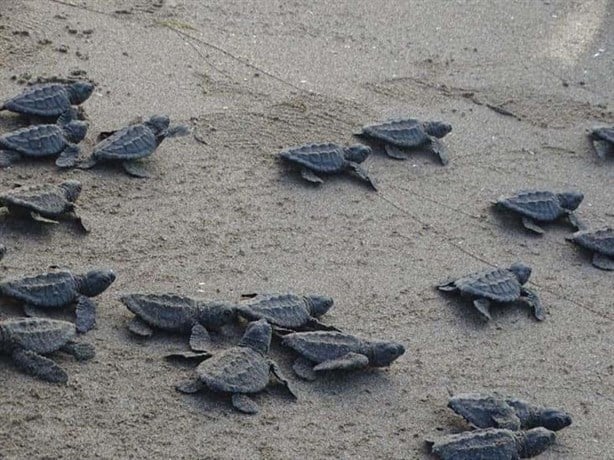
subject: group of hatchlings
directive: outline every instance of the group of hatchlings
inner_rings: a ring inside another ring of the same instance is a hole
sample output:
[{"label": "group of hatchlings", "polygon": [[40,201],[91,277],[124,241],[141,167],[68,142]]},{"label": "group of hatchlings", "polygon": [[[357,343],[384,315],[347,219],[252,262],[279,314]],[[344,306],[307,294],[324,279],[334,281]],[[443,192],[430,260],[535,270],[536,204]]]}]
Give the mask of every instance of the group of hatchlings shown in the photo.
[{"label": "group of hatchlings", "polygon": [[[388,366],[406,351],[403,345],[390,341],[361,339],[318,320],[334,304],[331,298],[319,295],[273,294],[249,294],[240,302],[203,301],[175,294],[128,294],[119,299],[135,315],[127,327],[136,336],[149,337],[155,329],[188,335],[191,351],[171,353],[169,359],[199,360],[194,379],[176,385],[178,392],[190,393],[205,390],[230,394],[233,407],[244,413],[257,413],[259,408],[248,395],[262,391],[274,376],[293,397],[297,397],[276,363],[267,357],[273,334],[298,355],[292,367],[298,377],[313,381],[319,373]],[[85,137],[88,127],[77,107],[91,95],[95,86],[87,81],[49,83],[32,87],[1,105],[0,110],[9,110],[47,124],[35,124],[0,136],[0,167],[6,167],[23,158],[55,157],[57,167],[87,169],[101,162],[118,163],[132,176],[149,177],[139,160],[152,154],[165,138],[186,134],[189,130],[183,125],[171,127],[168,116],[158,115],[113,132],[102,133],[89,158],[81,161],[79,144]],[[84,333],[95,327],[96,305],[91,298],[105,291],[116,279],[112,270],[94,270],[82,275],[59,271],[0,282],[0,297],[22,303],[27,318],[0,321],[0,348],[25,372],[49,382],[67,382],[67,373],[46,355],[61,350],[81,361],[93,358],[94,346],[76,341],[77,333]],[[505,396],[470,393],[450,397],[449,406],[476,429],[428,441],[434,453],[443,459],[511,459],[535,456],[554,443],[554,432],[571,424],[569,414]],[[525,228],[536,233],[544,233],[540,225],[565,217],[578,231],[568,239],[594,252],[593,265],[605,270],[614,270],[614,229],[587,230],[574,213],[583,199],[582,193],[529,190],[498,200],[495,204],[520,215]],[[536,293],[526,287],[532,269],[519,261],[508,268],[494,268],[439,283],[438,290],[457,292],[471,300],[481,318],[491,319],[490,304],[523,301],[530,306],[536,319],[545,320],[545,311]],[[75,212],[75,202],[81,191],[81,183],[72,179],[62,183],[19,187],[0,195],[0,203],[12,215],[44,222],[72,219],[86,232],[88,227]],[[382,145],[389,157],[406,160],[408,152],[419,150],[433,152],[445,166],[450,159],[441,139],[453,129],[444,122],[422,122],[409,118],[365,126],[359,136]],[[360,165],[371,153],[371,148],[361,144],[345,147],[330,143],[300,145],[280,152],[280,158],[300,167],[302,177],[315,185],[324,182],[318,175],[350,172],[377,191],[377,184]],[[237,345],[212,354],[209,333],[236,321],[249,324]],[[601,159],[614,152],[614,128],[598,128],[591,132],[592,145]],[[46,317],[49,309],[65,307],[75,305],[75,324]],[[0,244],[0,259],[7,249]]]}]

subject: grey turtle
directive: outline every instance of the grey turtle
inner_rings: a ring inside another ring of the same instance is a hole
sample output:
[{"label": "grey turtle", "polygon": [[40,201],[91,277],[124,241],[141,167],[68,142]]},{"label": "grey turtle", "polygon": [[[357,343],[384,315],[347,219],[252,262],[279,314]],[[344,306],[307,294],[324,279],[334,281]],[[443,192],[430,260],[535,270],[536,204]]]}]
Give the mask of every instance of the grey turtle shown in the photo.
[{"label": "grey turtle", "polygon": [[566,239],[593,252],[592,262],[594,266],[601,269],[610,271],[614,270],[614,228],[607,227],[595,230],[582,230],[575,233]]},{"label": "grey turtle", "polygon": [[206,351],[210,345],[210,340],[208,330],[216,330],[234,321],[237,316],[234,307],[222,302],[203,302],[184,296],[173,294],[129,294],[121,297],[121,302],[136,316],[128,323],[128,329],[133,333],[142,337],[150,337],[153,333],[153,328],[175,333],[190,334],[189,344],[192,350],[199,351]]},{"label": "grey turtle", "polygon": [[0,106],[0,110],[6,110],[26,115],[45,117],[56,117],[70,109],[72,105],[78,105],[88,99],[93,92],[94,86],[92,83],[84,81],[78,81],[68,84],[53,83],[38,85],[28,88],[20,94],[6,101]]},{"label": "grey turtle", "polygon": [[531,268],[519,261],[508,268],[498,268],[486,270],[468,275],[457,279],[447,280],[437,286],[440,291],[458,292],[464,297],[468,297],[473,300],[473,304],[484,320],[491,320],[490,305],[491,301],[502,303],[521,301],[532,307],[535,318],[540,321],[545,319],[545,312],[536,293],[524,286],[531,274]]},{"label": "grey turtle", "polygon": [[81,183],[75,180],[68,180],[58,185],[52,184],[43,184],[20,187],[10,191],[0,196],[0,204],[8,209],[11,214],[29,217],[39,222],[56,223],[59,219],[75,221],[83,231],[88,232],[87,228],[80,217],[75,214],[75,202],[81,191]]},{"label": "grey turtle", "polygon": [[170,127],[170,118],[165,115],[156,115],[142,123],[136,123],[112,133],[95,146],[90,158],[79,164],[81,169],[88,169],[102,162],[112,162],[121,163],[125,171],[131,176],[144,178],[149,176],[138,160],[150,156],[165,138],[180,136],[189,133],[187,126],[181,125]]},{"label": "grey turtle", "polygon": [[248,295],[249,299],[236,307],[239,315],[250,321],[264,319],[272,325],[275,331],[279,333],[300,330],[337,330],[336,328],[321,323],[317,318],[326,313],[333,305],[333,299],[327,296],[315,295],[300,296],[292,293],[286,293],[278,294],[273,293]]},{"label": "grey turtle", "polygon": [[388,366],[405,352],[405,347],[397,342],[368,340],[344,333],[332,331],[316,331],[312,332],[298,332],[285,335],[282,341],[282,345],[289,347],[296,351],[300,356],[294,363],[293,368],[297,375],[306,380],[315,380],[318,372],[334,370],[348,370],[363,369],[369,367],[384,367]]},{"label": "grey turtle", "polygon": [[296,396],[283,376],[277,364],[266,357],[269,350],[272,332],[272,327],[263,319],[249,324],[239,344],[214,355],[196,367],[197,379],[180,383],[175,388],[181,393],[194,393],[201,390],[209,390],[215,392],[230,393],[232,397],[232,404],[238,410],[244,413],[253,414],[259,411],[258,405],[247,395],[262,391],[269,383],[271,374],[283,385],[295,399]]},{"label": "grey turtle", "polygon": [[385,121],[386,122],[364,126],[361,132],[356,134],[359,137],[370,139],[383,143],[386,152],[389,157],[399,160],[408,160],[407,151],[419,149],[430,151],[436,154],[443,166],[449,163],[449,158],[447,150],[443,143],[439,140],[452,131],[452,125],[439,121],[422,122],[412,118]]},{"label": "grey turtle", "polygon": [[614,127],[609,128],[607,127],[602,127],[600,128],[596,128],[591,131],[590,136],[594,149],[597,154],[599,158],[604,159],[609,155],[614,154]]},{"label": "grey turtle", "polygon": [[59,117],[56,124],[45,124],[29,126],[0,136],[0,167],[6,167],[23,158],[57,157],[55,162],[57,167],[64,168],[74,167],[81,149],[76,145],[83,140],[87,132],[88,126],[86,122],[74,119],[75,115],[74,111],[69,110]]},{"label": "grey turtle", "polygon": [[92,270],[83,275],[74,275],[69,271],[62,271],[47,273],[35,276],[11,280],[0,281],[0,295],[23,303],[26,316],[44,316],[49,309],[63,308],[76,303],[76,328],[78,332],[86,332],[94,327],[96,320],[96,304],[90,299],[101,293],[109,287],[115,279],[115,274],[110,270]]},{"label": "grey turtle", "polygon": [[522,216],[522,222],[525,228],[539,234],[543,234],[544,230],[536,222],[552,222],[562,217],[568,218],[571,224],[577,229],[582,227],[573,211],[577,209],[584,197],[582,193],[574,191],[555,193],[549,191],[533,190],[527,190],[519,192],[513,196],[500,198],[495,204],[499,206],[514,211]]},{"label": "grey turtle", "polygon": [[65,371],[53,361],[43,355],[49,354],[59,350],[72,355],[79,361],[88,360],[94,357],[95,353],[94,347],[90,344],[73,342],[76,333],[74,324],[68,322],[41,318],[24,318],[26,319],[8,320],[0,321],[0,352],[8,354],[19,368],[29,374],[46,381],[60,383],[67,382],[68,377]]},{"label": "grey turtle", "polygon": [[283,151],[279,154],[282,159],[300,166],[302,178],[312,183],[317,184],[323,183],[323,179],[319,177],[316,173],[329,175],[347,172],[351,172],[360,179],[367,182],[373,189],[377,190],[376,184],[362,167],[360,163],[364,162],[371,153],[371,149],[366,146],[358,144],[347,147],[343,147],[333,143],[324,143],[320,144],[308,144],[287,149]]},{"label": "grey turtle", "polygon": [[520,458],[530,458],[538,455],[554,444],[556,437],[555,433],[544,428],[540,427],[525,431],[515,431],[493,428],[471,431],[445,436],[433,441],[427,439],[427,443],[431,445],[432,452],[442,460],[516,460]]},{"label": "grey turtle", "polygon": [[570,425],[572,420],[569,414],[563,411],[532,404],[516,398],[500,396],[496,394],[465,393],[455,395],[449,399],[448,407],[461,416],[476,428],[500,428],[514,430],[525,430],[538,427],[543,427],[552,431],[558,431]]}]

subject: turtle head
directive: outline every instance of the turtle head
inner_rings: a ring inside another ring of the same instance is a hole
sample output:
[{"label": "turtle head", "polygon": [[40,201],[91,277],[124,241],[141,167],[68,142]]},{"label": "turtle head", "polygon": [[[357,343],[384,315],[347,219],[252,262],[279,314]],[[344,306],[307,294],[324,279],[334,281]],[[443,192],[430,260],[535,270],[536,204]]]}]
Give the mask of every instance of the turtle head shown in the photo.
[{"label": "turtle head", "polygon": [[557,194],[558,199],[560,204],[562,208],[572,211],[578,208],[584,197],[583,193],[577,192],[565,192]]},{"label": "turtle head", "polygon": [[82,189],[81,183],[76,180],[68,180],[59,185],[65,192],[65,196],[68,201],[74,203],[80,194]]},{"label": "turtle head", "polygon": [[229,324],[235,320],[237,315],[236,309],[228,303],[214,301],[216,302],[208,302],[199,304],[198,321],[200,323],[208,329],[216,330],[227,324]]},{"label": "turtle head", "polygon": [[356,163],[363,163],[366,159],[372,152],[371,148],[367,146],[360,144],[355,144],[344,149],[344,156],[346,160]]},{"label": "turtle head", "polygon": [[61,127],[65,136],[68,141],[74,143],[78,143],[82,141],[85,137],[88,129],[88,123],[80,120],[72,120]]},{"label": "turtle head", "polygon": [[543,427],[540,427],[531,429],[523,433],[519,431],[517,435],[518,450],[521,458],[527,458],[539,455],[555,442],[555,433]]},{"label": "turtle head", "polygon": [[571,416],[566,412],[554,409],[542,409],[539,414],[539,424],[549,430],[554,431],[558,431],[572,424]]},{"label": "turtle head", "polygon": [[438,121],[434,121],[430,122],[424,122],[423,125],[425,132],[430,135],[437,138],[442,138],[448,134],[452,131],[452,127],[450,124]]},{"label": "turtle head", "polygon": [[272,328],[265,319],[262,319],[257,321],[249,323],[245,332],[239,343],[239,346],[249,347],[263,354],[268,353],[272,335]]},{"label": "turtle head", "polygon": [[94,89],[94,85],[92,83],[85,81],[79,81],[66,86],[71,104],[76,105],[80,104],[89,98],[92,93]]},{"label": "turtle head", "polygon": [[394,342],[383,341],[381,342],[373,342],[371,345],[371,350],[369,356],[370,365],[377,367],[383,367],[388,366],[405,352],[405,347],[401,344]]},{"label": "turtle head", "polygon": [[333,305],[333,299],[327,296],[315,295],[304,296],[309,309],[310,314],[314,317],[319,317],[326,313]]},{"label": "turtle head", "polygon": [[104,291],[113,283],[116,278],[115,273],[111,270],[93,270],[88,272],[79,279],[79,292],[88,297],[95,297]]},{"label": "turtle head", "polygon": [[520,284],[523,285],[527,282],[531,274],[532,270],[530,267],[520,262],[516,262],[508,269],[514,273]]},{"label": "turtle head", "polygon": [[159,135],[164,131],[169,128],[170,122],[170,118],[166,115],[155,115],[148,120],[143,123],[150,128],[154,133],[155,135]]}]

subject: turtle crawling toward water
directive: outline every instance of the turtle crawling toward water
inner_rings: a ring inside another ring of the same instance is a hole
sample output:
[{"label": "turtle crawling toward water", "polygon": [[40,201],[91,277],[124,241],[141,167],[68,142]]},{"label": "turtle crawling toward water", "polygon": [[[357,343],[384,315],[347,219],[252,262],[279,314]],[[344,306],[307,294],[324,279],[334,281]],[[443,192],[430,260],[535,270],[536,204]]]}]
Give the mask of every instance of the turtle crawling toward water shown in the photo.
[{"label": "turtle crawling toward water", "polygon": [[320,144],[308,144],[287,149],[283,151],[279,154],[282,159],[289,162],[300,166],[302,178],[314,184],[320,184],[324,182],[322,178],[316,173],[329,175],[350,172],[360,179],[366,182],[375,190],[377,190],[377,186],[360,164],[371,154],[371,149],[366,146],[358,144],[347,147],[343,147],[333,143],[324,143]]},{"label": "turtle crawling toward water", "polygon": [[591,142],[592,140],[593,147],[599,158],[604,159],[609,155],[614,154],[614,127],[603,127],[599,128],[596,128],[591,131],[590,136]]},{"label": "turtle crawling toward water", "polygon": [[75,221],[84,232],[88,231],[81,219],[75,212],[75,202],[81,191],[81,183],[75,180],[68,180],[58,185],[52,184],[43,184],[20,187],[10,191],[0,196],[0,205],[6,207],[10,214],[29,217],[37,221],[47,223],[56,223],[59,219]]},{"label": "turtle crawling toward water", "polygon": [[65,383],[68,377],[65,371],[53,361],[43,355],[59,351],[65,352],[72,355],[79,361],[88,360],[94,357],[95,351],[92,345],[84,343],[77,343],[73,341],[76,334],[75,325],[69,322],[40,318],[24,318],[26,319],[8,320],[0,321],[0,351],[9,355],[18,367],[25,372],[36,377],[50,382]]},{"label": "turtle crawling toward water", "polygon": [[306,380],[315,380],[318,372],[334,370],[348,370],[363,369],[369,367],[387,367],[405,352],[404,346],[398,343],[389,341],[378,341],[362,339],[346,333],[331,331],[315,331],[313,332],[298,332],[285,335],[282,341],[282,345],[289,347],[296,351],[300,356],[294,363],[293,368],[297,375]]},{"label": "turtle crawling toward water", "polygon": [[115,281],[115,274],[110,270],[92,270],[83,275],[74,275],[69,271],[61,271],[41,274],[36,276],[0,281],[0,296],[22,302],[25,314],[29,316],[44,316],[49,309],[63,308],[76,303],[76,330],[81,333],[87,332],[94,327],[96,320],[96,305],[91,299],[106,290]]},{"label": "turtle crawling toward water", "polygon": [[435,153],[443,165],[448,164],[449,158],[447,150],[443,143],[439,140],[452,131],[452,125],[439,121],[422,122],[412,118],[400,119],[364,126],[361,132],[356,134],[359,137],[366,138],[383,143],[386,154],[390,157],[399,160],[408,160],[407,153],[412,150],[425,150]]},{"label": "turtle crawling toward water", "polygon": [[595,230],[582,230],[575,233],[566,239],[593,252],[592,262],[594,266],[601,269],[610,271],[614,270],[614,228],[608,227]]},{"label": "turtle crawling toward water", "polygon": [[286,388],[292,397],[297,398],[282,374],[276,363],[266,357],[270,346],[272,331],[271,326],[263,319],[249,324],[239,344],[216,354],[201,363],[196,369],[197,379],[180,383],[176,387],[177,391],[184,393],[195,393],[201,390],[206,390],[231,394],[233,406],[241,412],[251,414],[257,413],[259,409],[257,405],[248,395],[264,390],[269,383],[271,374]]},{"label": "turtle crawling toward water", "polygon": [[490,302],[507,303],[521,301],[532,307],[535,318],[540,321],[545,319],[545,312],[536,293],[524,286],[531,274],[531,268],[519,261],[508,268],[495,268],[471,274],[457,279],[447,280],[437,286],[440,291],[459,292],[463,297],[467,297],[473,300],[473,304],[482,317],[486,320],[491,320],[490,307]]},{"label": "turtle crawling toward water", "polygon": [[170,126],[170,118],[166,115],[155,115],[144,122],[134,124],[114,132],[96,145],[90,158],[80,163],[78,167],[82,169],[89,169],[102,162],[121,163],[125,171],[131,176],[145,178],[150,176],[141,166],[138,160],[150,156],[157,148],[164,139],[179,136],[186,135],[189,131],[186,125]]}]

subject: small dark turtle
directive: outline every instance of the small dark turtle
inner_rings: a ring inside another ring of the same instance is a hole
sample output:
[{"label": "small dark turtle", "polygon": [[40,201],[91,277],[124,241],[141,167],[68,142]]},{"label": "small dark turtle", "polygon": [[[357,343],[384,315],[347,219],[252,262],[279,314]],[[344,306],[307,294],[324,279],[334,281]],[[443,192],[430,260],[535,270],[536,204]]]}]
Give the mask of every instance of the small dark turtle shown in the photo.
[{"label": "small dark turtle", "polygon": [[76,120],[74,111],[69,110],[61,115],[56,124],[46,124],[29,126],[0,136],[0,167],[6,167],[23,158],[37,158],[57,156],[56,165],[61,168],[73,167],[81,150],[76,144],[82,141],[86,134],[89,125],[85,121]]},{"label": "small dark turtle", "polygon": [[262,294],[246,296],[250,299],[236,307],[238,314],[250,321],[258,320],[263,318],[269,322],[277,332],[289,332],[299,330],[337,330],[336,328],[320,323],[317,318],[326,313],[333,305],[333,299],[327,296],[313,295],[301,296],[291,293],[285,294]]},{"label": "small dark turtle", "polygon": [[31,375],[50,382],[65,383],[68,377],[65,371],[53,361],[43,355],[58,351],[62,351],[71,354],[78,360],[88,360],[95,356],[94,346],[84,343],[77,343],[73,341],[76,334],[75,327],[72,323],[42,318],[26,318],[24,319],[0,321],[0,351],[9,355],[19,368]]},{"label": "small dark turtle", "polygon": [[0,196],[0,205],[6,207],[11,214],[30,217],[35,220],[48,223],[57,223],[58,219],[74,220],[85,232],[89,231],[75,212],[75,202],[81,191],[81,183],[75,180],[68,180],[58,185],[52,184],[43,184],[16,188]]},{"label": "small dark turtle", "polygon": [[509,269],[503,268],[496,268],[475,273],[453,280],[448,280],[439,285],[438,289],[442,291],[458,291],[462,296],[473,299],[473,304],[482,317],[487,320],[492,319],[489,310],[491,301],[502,303],[521,301],[532,307],[535,318],[541,321],[545,319],[545,312],[536,293],[523,286],[528,280],[531,274],[531,268],[521,263],[514,263]]},{"label": "small dark turtle", "polygon": [[521,215],[524,227],[538,234],[543,234],[544,230],[536,222],[551,222],[563,217],[567,217],[572,225],[577,228],[583,227],[573,212],[580,204],[585,196],[582,193],[573,191],[560,193],[554,193],[549,191],[529,190],[521,191],[510,197],[502,197],[495,204],[513,211]]},{"label": "small dark turtle", "polygon": [[12,98],[6,101],[0,106],[0,110],[6,110],[27,115],[43,117],[56,117],[70,109],[72,105],[79,105],[90,97],[94,89],[94,85],[85,81],[78,81],[68,84],[52,83],[48,84],[38,85],[28,88],[19,95]]},{"label": "small dark turtle", "polygon": [[98,295],[108,288],[115,279],[115,274],[110,270],[94,270],[82,275],[74,275],[68,271],[61,271],[43,274],[36,276],[12,280],[7,280],[0,282],[0,296],[13,299],[24,303],[24,312],[29,316],[45,316],[46,310],[64,307],[76,303],[76,328],[78,332],[86,332],[95,326],[96,318],[96,305],[90,298]]},{"label": "small dark turtle", "polygon": [[287,161],[301,166],[301,176],[306,180],[312,183],[319,184],[324,182],[316,173],[327,174],[337,174],[345,172],[352,172],[359,178],[364,181],[368,182],[373,189],[377,189],[375,182],[371,179],[365,170],[359,165],[370,155],[371,151],[369,147],[358,144],[348,147],[342,147],[336,144],[330,143],[325,143],[321,144],[308,144],[288,149],[281,152],[280,157]]},{"label": "small dark turtle", "polygon": [[315,380],[317,372],[333,370],[347,370],[362,369],[369,366],[376,367],[385,367],[389,365],[406,351],[404,346],[398,343],[386,341],[365,340],[349,334],[332,331],[316,331],[314,332],[299,332],[286,335],[282,340],[282,344],[291,348],[301,355],[294,363],[293,368],[297,375],[306,380]]},{"label": "small dark turtle", "polygon": [[130,294],[120,297],[121,302],[136,316],[128,323],[128,329],[133,333],[142,337],[150,337],[153,333],[152,328],[185,334],[190,334],[190,347],[196,351],[206,351],[210,344],[208,329],[215,330],[234,321],[237,316],[234,307],[222,302],[203,302],[187,297],[174,294]]},{"label": "small dark turtle", "polygon": [[453,130],[451,125],[440,121],[422,122],[415,119],[410,118],[387,121],[363,127],[361,132],[357,136],[382,142],[386,152],[389,157],[400,160],[407,160],[407,150],[421,149],[430,151],[436,154],[443,165],[448,164],[449,160],[447,150],[443,143],[439,140]]},{"label": "small dark turtle", "polygon": [[540,427],[525,431],[514,431],[503,429],[487,429],[471,431],[445,436],[434,441],[426,440],[431,446],[432,452],[442,460],[515,460],[519,458],[528,458],[536,456],[543,452],[555,442],[555,433],[544,428]]},{"label": "small dark turtle", "polygon": [[591,131],[590,136],[593,146],[599,158],[604,159],[609,155],[614,153],[614,127],[609,128],[605,127],[600,128],[596,128]]},{"label": "small dark turtle", "polygon": [[601,269],[610,271],[614,270],[614,228],[608,227],[596,230],[582,230],[575,233],[566,239],[594,252],[592,262],[594,266]]},{"label": "small dark turtle", "polygon": [[228,393],[232,394],[232,404],[239,411],[251,414],[257,413],[259,409],[255,402],[246,395],[261,392],[269,383],[271,374],[284,386],[295,399],[296,397],[276,363],[266,357],[270,346],[272,327],[263,319],[249,324],[244,335],[238,345],[215,354],[210,358],[203,362],[196,368],[197,380],[186,381],[177,385],[176,389],[183,393],[194,393],[201,390]]},{"label": "small dark turtle", "polygon": [[475,393],[467,393],[453,396],[449,399],[448,406],[455,412],[460,415],[472,425],[477,428],[502,428],[517,431],[540,427],[553,431],[558,431],[572,424],[571,416],[564,411],[531,404],[525,401],[515,398]]},{"label": "small dark turtle", "polygon": [[184,125],[170,127],[170,118],[165,115],[157,115],[144,122],[131,125],[115,132],[96,145],[90,158],[79,164],[79,168],[88,169],[101,162],[120,162],[127,173],[136,177],[148,177],[148,173],[143,169],[137,160],[151,155],[165,138],[180,136],[188,133],[188,128]]}]

